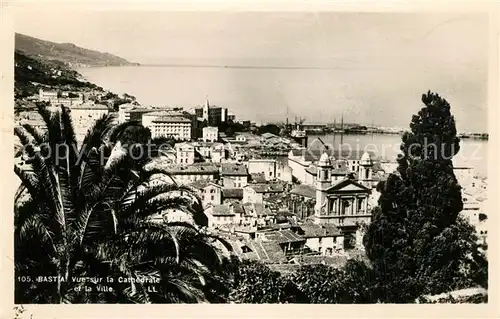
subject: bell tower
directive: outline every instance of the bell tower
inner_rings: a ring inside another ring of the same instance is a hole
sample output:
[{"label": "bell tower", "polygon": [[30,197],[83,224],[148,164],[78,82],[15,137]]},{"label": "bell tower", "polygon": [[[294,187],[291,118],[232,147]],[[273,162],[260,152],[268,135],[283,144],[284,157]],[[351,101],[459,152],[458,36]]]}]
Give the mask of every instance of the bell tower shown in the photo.
[{"label": "bell tower", "polygon": [[208,97],[207,95],[205,104],[203,108],[203,120],[206,120],[208,124],[209,125],[210,125],[209,120],[209,109],[210,109]]},{"label": "bell tower", "polygon": [[326,191],[331,185],[331,171],[332,167],[331,162],[327,154],[323,153],[320,158],[317,168],[316,185],[316,198],[315,215],[318,216],[325,215],[328,211],[328,201]]},{"label": "bell tower", "polygon": [[372,179],[373,167],[373,162],[371,156],[368,152],[364,152],[360,160],[359,169],[359,173],[358,180],[363,183],[363,184],[368,185]]}]

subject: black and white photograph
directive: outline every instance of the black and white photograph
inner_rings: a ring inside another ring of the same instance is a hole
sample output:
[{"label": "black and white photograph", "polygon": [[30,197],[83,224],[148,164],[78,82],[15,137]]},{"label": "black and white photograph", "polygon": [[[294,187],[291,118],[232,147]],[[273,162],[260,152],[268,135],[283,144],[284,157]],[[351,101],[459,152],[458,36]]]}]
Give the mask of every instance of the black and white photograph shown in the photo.
[{"label": "black and white photograph", "polygon": [[14,11],[14,130],[13,203],[13,234],[14,301],[18,315],[34,304],[488,304],[488,236],[492,194],[489,190],[489,119],[491,87],[491,16],[487,11],[391,12],[253,10],[102,10],[37,4]]}]

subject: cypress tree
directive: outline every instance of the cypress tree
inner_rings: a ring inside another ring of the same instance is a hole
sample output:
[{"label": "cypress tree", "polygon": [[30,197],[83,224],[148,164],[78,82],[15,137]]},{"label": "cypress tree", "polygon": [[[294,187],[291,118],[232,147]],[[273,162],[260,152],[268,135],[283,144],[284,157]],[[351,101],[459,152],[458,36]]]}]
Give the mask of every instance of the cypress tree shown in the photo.
[{"label": "cypress tree", "polygon": [[429,92],[421,97],[424,107],[411,119],[410,130],[403,135],[397,173],[390,175],[386,181],[379,184],[378,189],[381,193],[378,205],[373,212],[373,220],[365,235],[364,242],[367,253],[377,277],[377,291],[381,291],[380,300],[384,302],[411,302],[420,295],[439,293],[472,285],[476,282],[487,284],[487,263],[485,257],[479,252],[474,228],[465,220],[459,214],[463,207],[461,188],[454,174],[452,159],[460,150],[454,119],[450,111],[450,104],[437,94]]}]

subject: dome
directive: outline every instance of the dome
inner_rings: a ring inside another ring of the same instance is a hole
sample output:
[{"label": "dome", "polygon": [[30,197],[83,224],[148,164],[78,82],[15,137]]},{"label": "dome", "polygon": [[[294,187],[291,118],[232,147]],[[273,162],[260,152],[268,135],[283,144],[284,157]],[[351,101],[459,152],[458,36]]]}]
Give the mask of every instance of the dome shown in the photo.
[{"label": "dome", "polygon": [[319,160],[318,166],[331,166],[331,163],[328,155],[325,151],[321,156]]},{"label": "dome", "polygon": [[363,165],[372,165],[372,160],[371,155],[367,152],[365,151],[362,156],[360,160],[360,164]]}]

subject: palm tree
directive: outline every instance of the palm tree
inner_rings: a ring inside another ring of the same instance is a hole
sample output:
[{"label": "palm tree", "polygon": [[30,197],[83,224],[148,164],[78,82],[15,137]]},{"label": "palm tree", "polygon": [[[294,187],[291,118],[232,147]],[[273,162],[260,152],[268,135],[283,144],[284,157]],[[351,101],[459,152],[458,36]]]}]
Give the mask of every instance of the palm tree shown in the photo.
[{"label": "palm tree", "polygon": [[[29,125],[15,128],[15,134],[22,144],[24,156],[30,157],[26,167],[15,166],[14,171],[22,182],[15,204],[15,245],[16,303],[148,302],[195,302],[206,301],[207,281],[218,280],[209,274],[220,265],[219,253],[212,244],[213,239],[198,228],[204,217],[201,202],[190,190],[174,183],[150,186],[152,176],[164,173],[157,169],[145,170],[144,166],[153,154],[144,154],[140,157],[130,156],[133,152],[123,148],[118,141],[120,135],[130,124],[113,125],[113,117],[109,115],[99,118],[88,131],[81,146],[77,145],[69,110],[63,106],[60,111],[52,113],[40,104],[38,110],[46,125],[46,131],[42,132]],[[192,215],[194,223],[158,223],[149,218],[156,212],[180,210]],[[86,278],[95,278],[91,281],[80,282]]]}]

